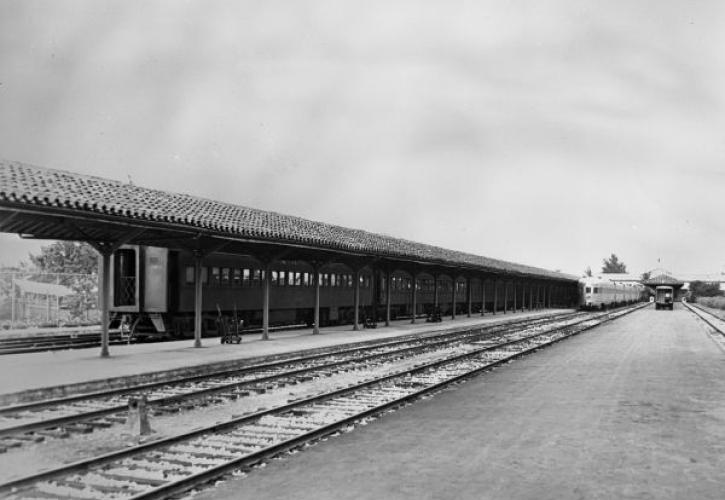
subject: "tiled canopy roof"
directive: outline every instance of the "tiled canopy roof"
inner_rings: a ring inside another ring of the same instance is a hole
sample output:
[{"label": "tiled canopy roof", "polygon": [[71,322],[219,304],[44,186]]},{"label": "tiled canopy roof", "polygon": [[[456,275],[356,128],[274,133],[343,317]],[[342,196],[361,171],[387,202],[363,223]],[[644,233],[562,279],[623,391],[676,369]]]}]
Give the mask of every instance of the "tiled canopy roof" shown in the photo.
[{"label": "tiled canopy roof", "polygon": [[165,223],[181,229],[197,229],[212,235],[269,242],[295,244],[321,249],[439,264],[477,268],[484,270],[510,272],[564,280],[576,280],[574,276],[428,245],[393,237],[304,219],[187,195],[149,189],[106,179],[0,160],[0,207],[24,205],[51,211],[55,209],[82,214],[97,214],[141,223],[145,221]]},{"label": "tiled canopy roof", "polygon": [[685,283],[673,277],[665,274],[661,274],[656,276],[652,277],[647,280],[643,281],[643,284],[650,286],[663,286],[667,285],[672,286],[683,286]]}]

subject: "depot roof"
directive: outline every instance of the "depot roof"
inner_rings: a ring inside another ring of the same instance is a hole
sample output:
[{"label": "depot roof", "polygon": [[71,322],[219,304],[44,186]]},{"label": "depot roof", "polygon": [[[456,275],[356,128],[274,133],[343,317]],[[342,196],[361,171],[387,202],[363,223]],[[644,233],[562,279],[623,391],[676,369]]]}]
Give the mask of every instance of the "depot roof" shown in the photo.
[{"label": "depot roof", "polygon": [[685,283],[671,276],[664,274],[660,274],[642,282],[644,285],[651,286],[666,286],[681,287]]},{"label": "depot roof", "polygon": [[[575,276],[443,248],[376,233],[334,225],[194,196],[145,188],[108,179],[0,160],[0,209],[33,214],[33,218],[23,217],[0,224],[0,231],[32,234],[37,237],[61,239],[71,228],[75,228],[76,239],[91,240],[101,237],[101,226],[91,224],[84,226],[79,222],[68,223],[80,217],[87,221],[109,224],[123,224],[156,230],[157,237],[160,230],[188,232],[187,239],[193,234],[256,243],[270,243],[347,253],[360,256],[384,257],[428,264],[437,264],[511,273],[569,281],[576,280]],[[50,226],[42,215],[62,217]]]},{"label": "depot roof", "polygon": [[65,286],[57,284],[39,282],[22,279],[15,279],[14,283],[22,292],[43,295],[62,297],[75,294],[75,292],[69,288]]}]

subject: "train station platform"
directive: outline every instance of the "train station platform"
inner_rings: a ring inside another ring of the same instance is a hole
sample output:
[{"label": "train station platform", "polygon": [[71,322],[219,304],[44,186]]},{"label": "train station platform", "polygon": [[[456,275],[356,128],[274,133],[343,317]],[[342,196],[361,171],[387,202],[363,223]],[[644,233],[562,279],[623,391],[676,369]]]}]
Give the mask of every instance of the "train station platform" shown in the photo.
[{"label": "train station platform", "polygon": [[194,500],[236,499],[243,490],[245,498],[385,499],[433,499],[448,498],[486,500],[554,499],[559,500],[598,499],[722,499],[725,480],[725,352],[706,334],[702,325],[678,303],[673,312],[645,308],[444,391],[298,453],[270,463],[194,496]]},{"label": "train station platform", "polygon": [[277,357],[283,357],[296,352],[322,349],[336,345],[355,343],[407,335],[433,333],[462,328],[510,322],[529,317],[553,315],[571,311],[570,309],[547,309],[541,310],[471,317],[459,316],[454,320],[444,318],[441,323],[427,323],[422,319],[412,325],[409,320],[393,321],[390,326],[353,331],[350,325],[322,328],[319,335],[312,335],[312,329],[272,332],[268,341],[261,340],[261,334],[245,334],[241,344],[221,344],[219,338],[203,338],[201,348],[193,348],[193,339],[168,342],[124,345],[111,345],[109,358],[100,358],[100,347],[24,354],[5,355],[0,358],[0,406],[43,398],[95,391],[137,383],[164,380],[185,374],[211,372]]}]

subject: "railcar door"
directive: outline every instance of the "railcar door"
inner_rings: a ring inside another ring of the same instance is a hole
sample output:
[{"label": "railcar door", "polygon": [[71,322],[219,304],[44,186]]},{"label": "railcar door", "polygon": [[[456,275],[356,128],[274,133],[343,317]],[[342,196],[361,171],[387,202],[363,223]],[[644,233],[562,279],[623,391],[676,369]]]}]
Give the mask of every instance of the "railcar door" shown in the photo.
[{"label": "railcar door", "polygon": [[122,312],[139,312],[139,247],[135,246],[128,246],[121,248],[114,253],[113,260],[111,277],[112,283],[111,291],[112,295],[112,310]]}]

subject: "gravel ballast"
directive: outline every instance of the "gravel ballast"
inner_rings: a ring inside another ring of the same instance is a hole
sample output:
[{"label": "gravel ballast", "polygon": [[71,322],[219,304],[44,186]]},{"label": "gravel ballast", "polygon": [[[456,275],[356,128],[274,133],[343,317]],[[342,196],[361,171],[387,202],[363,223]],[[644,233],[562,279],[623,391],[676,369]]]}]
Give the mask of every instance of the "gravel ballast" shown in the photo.
[{"label": "gravel ballast", "polygon": [[193,496],[197,499],[280,498],[348,499],[372,498],[555,499],[607,498],[668,499],[721,499],[725,477],[725,356],[690,313],[678,305],[673,312],[647,308],[522,359],[312,447],[300,453],[277,460]]}]

